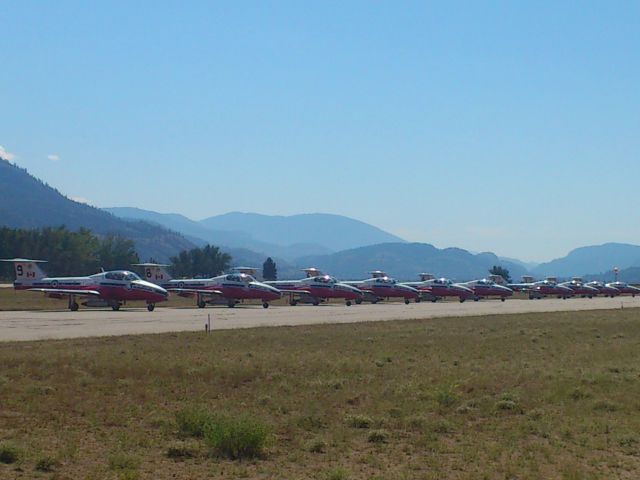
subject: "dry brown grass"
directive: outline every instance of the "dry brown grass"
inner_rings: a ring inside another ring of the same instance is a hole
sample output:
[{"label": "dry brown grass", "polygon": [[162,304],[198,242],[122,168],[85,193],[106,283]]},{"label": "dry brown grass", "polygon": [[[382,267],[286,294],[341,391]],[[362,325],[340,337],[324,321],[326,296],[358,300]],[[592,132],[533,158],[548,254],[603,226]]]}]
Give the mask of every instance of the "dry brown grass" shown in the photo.
[{"label": "dry brown grass", "polygon": [[[317,479],[556,478],[638,478],[640,471],[640,324],[637,309],[628,310],[437,319],[431,320],[218,331],[211,334],[189,333],[0,344],[0,445],[9,445],[20,453],[17,464],[0,464],[0,478],[124,478],[313,478]],[[266,427],[270,437],[262,457],[236,462],[214,454],[201,438],[179,435],[176,412],[194,407],[232,417],[249,416]]]}]

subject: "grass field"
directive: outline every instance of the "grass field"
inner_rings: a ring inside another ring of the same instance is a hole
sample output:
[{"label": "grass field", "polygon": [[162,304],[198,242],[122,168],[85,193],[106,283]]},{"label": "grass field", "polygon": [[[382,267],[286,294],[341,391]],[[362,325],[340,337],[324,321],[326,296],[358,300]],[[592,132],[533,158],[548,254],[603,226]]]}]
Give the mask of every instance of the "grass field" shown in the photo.
[{"label": "grass field", "polygon": [[[640,471],[640,321],[638,309],[626,310],[439,319],[342,325],[328,325],[191,333],[0,344],[0,478],[112,479],[178,478],[441,479],[638,478]],[[245,430],[255,438],[266,431],[266,443],[258,457],[232,461],[198,435],[186,420],[223,414],[227,420],[245,420]]]}]

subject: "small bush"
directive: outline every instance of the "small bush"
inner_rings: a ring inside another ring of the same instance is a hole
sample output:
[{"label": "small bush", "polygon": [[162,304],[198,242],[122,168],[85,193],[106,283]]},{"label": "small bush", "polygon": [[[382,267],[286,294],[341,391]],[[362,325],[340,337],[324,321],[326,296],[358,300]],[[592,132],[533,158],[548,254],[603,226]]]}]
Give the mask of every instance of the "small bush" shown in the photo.
[{"label": "small bush", "polygon": [[455,387],[445,387],[447,388],[442,388],[436,391],[435,397],[438,404],[442,407],[449,407],[455,404],[457,400],[457,396],[455,392]]},{"label": "small bush", "polygon": [[317,417],[312,415],[306,415],[299,418],[297,422],[298,426],[308,431],[321,429],[326,427],[326,424],[323,419]]},{"label": "small bush", "polygon": [[371,427],[373,420],[369,417],[365,415],[349,415],[345,418],[348,425],[354,428],[358,428],[367,429]]},{"label": "small bush", "polygon": [[570,398],[576,401],[590,397],[590,394],[579,388],[576,388],[570,392]]},{"label": "small bush", "polygon": [[323,439],[315,439],[310,443],[308,447],[308,451],[312,453],[324,453],[326,452],[327,444]]},{"label": "small bush", "polygon": [[167,448],[166,455],[169,459],[170,458],[177,460],[192,458],[196,456],[195,450],[193,447],[183,443],[175,443]]},{"label": "small bush", "polygon": [[613,412],[618,410],[618,406],[614,403],[607,400],[601,400],[594,403],[594,410],[600,411]]},{"label": "small bush", "polygon": [[0,462],[6,464],[10,464],[14,463],[19,460],[20,453],[19,449],[13,445],[8,443],[2,443],[0,446]]},{"label": "small bush", "polygon": [[496,409],[506,411],[514,411],[518,410],[518,406],[516,402],[512,400],[499,400],[496,404]]},{"label": "small bush", "polygon": [[176,417],[179,433],[182,437],[192,437],[203,438],[207,424],[211,421],[212,415],[203,408],[195,407],[188,407],[177,412]]},{"label": "small bush", "polygon": [[369,433],[368,438],[368,442],[371,443],[387,443],[388,439],[388,436],[386,432],[382,430],[374,430]]},{"label": "small bush", "polygon": [[346,480],[348,479],[348,475],[346,471],[342,468],[341,467],[337,467],[327,473],[326,479],[329,480]]},{"label": "small bush", "polygon": [[453,431],[453,424],[445,419],[439,419],[430,426],[432,431],[439,434],[444,434],[449,433]]},{"label": "small bush", "polygon": [[53,457],[46,456],[39,459],[36,464],[35,469],[42,472],[51,472],[54,470],[58,463]]},{"label": "small bush", "polygon": [[265,426],[257,420],[247,416],[242,416],[234,418],[226,416],[217,416],[210,419],[209,423],[205,427],[204,437],[207,445],[221,455],[233,459],[251,458],[256,457],[262,454],[267,438],[267,430]]},{"label": "small bush", "polygon": [[111,470],[130,471],[136,470],[140,464],[140,460],[124,452],[114,452],[109,457],[109,467]]}]

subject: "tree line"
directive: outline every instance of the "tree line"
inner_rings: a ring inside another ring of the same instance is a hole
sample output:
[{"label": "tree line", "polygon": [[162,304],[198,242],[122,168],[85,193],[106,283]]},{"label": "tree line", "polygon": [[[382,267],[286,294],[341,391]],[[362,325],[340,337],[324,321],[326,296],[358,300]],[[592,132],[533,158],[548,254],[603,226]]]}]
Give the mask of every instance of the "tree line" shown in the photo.
[{"label": "tree line", "polygon": [[[53,276],[70,276],[91,275],[102,270],[133,269],[131,265],[140,261],[133,240],[117,235],[97,235],[85,227],[73,232],[62,226],[36,229],[15,229],[7,227],[0,227],[0,258],[26,258],[49,261],[43,267],[47,274]],[[178,255],[171,257],[171,272],[177,277],[208,277],[218,275],[229,268],[232,258],[229,254],[223,252],[217,247],[208,245],[201,248],[181,251]],[[0,280],[14,280],[13,266],[8,263],[0,262]]]},{"label": "tree line", "polygon": [[[131,264],[139,261],[133,241],[127,238],[116,235],[97,236],[87,229],[82,228],[77,231],[70,231],[65,226],[34,229],[14,229],[7,227],[0,227],[0,258],[26,258],[48,260],[43,269],[51,276],[62,276],[89,275],[98,272],[102,268],[106,270],[130,268]],[[0,266],[0,278],[7,279],[14,279],[13,265],[2,262]]]}]

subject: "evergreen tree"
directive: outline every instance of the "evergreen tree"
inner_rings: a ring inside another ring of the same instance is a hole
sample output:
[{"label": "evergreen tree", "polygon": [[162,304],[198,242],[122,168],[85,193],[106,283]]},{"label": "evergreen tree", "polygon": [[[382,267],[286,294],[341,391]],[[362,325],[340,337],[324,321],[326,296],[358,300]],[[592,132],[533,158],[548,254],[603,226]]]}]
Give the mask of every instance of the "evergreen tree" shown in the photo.
[{"label": "evergreen tree", "polygon": [[276,263],[269,256],[263,264],[263,279],[269,281],[273,281],[277,280],[277,270]]},{"label": "evergreen tree", "polygon": [[196,248],[189,250],[184,250],[174,257],[171,257],[171,265],[170,269],[173,275],[177,277],[199,277],[203,278],[216,276],[228,269],[232,258],[229,254],[220,251],[218,247],[210,245],[200,248]]},{"label": "evergreen tree", "polygon": [[511,278],[510,275],[509,270],[505,268],[500,266],[494,265],[489,271],[490,274],[495,275],[499,275],[503,277],[507,282],[511,282]]}]

